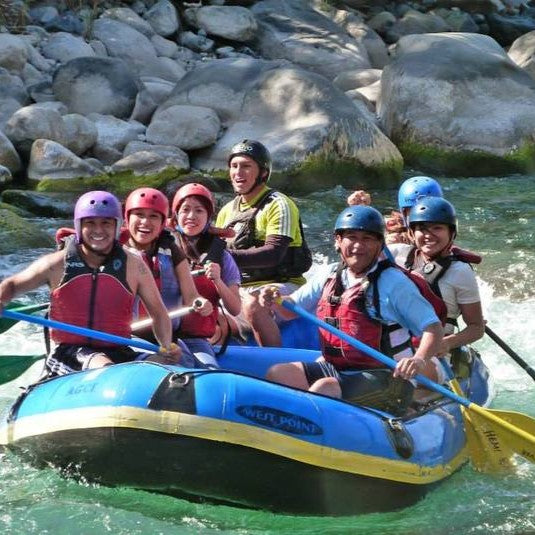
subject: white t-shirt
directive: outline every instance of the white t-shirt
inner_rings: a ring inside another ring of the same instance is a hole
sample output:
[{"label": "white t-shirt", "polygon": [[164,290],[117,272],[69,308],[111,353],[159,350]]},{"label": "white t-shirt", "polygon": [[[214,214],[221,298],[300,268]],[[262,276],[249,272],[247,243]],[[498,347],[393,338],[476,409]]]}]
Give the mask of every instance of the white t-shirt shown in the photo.
[{"label": "white t-shirt", "polygon": [[[464,262],[458,261],[454,261],[450,266],[444,275],[439,279],[438,284],[443,299],[446,305],[448,317],[457,319],[461,314],[459,305],[476,303],[481,301],[479,290],[475,274],[470,265]],[[402,266],[401,258],[406,258],[409,249],[413,246],[403,244],[396,244],[388,247],[397,261],[400,260],[398,263]],[[447,325],[446,330],[450,330]]]}]

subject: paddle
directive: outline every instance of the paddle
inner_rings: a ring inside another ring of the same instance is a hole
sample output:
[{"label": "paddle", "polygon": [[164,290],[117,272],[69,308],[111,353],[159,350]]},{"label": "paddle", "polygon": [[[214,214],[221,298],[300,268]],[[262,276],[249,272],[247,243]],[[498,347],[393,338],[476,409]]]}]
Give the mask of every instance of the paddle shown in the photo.
[{"label": "paddle", "polygon": [[501,349],[515,360],[520,366],[524,370],[535,380],[535,370],[525,361],[506,343],[489,327],[485,325],[485,332]]},{"label": "paddle", "polygon": [[0,385],[2,385],[13,380],[19,376],[32,366],[36,362],[44,358],[44,355],[2,355],[0,358]]},{"label": "paddle", "polygon": [[[196,299],[192,306],[187,307],[183,307],[175,310],[168,313],[170,319],[179,318],[184,316],[195,311],[195,309],[201,306],[202,304],[201,300]],[[132,330],[139,330],[150,326],[153,322],[151,317],[145,319],[134,322],[131,325]]]},{"label": "paddle", "polygon": [[119,336],[87,328],[77,326],[44,318],[28,315],[12,310],[8,310],[4,309],[1,316],[18,321],[24,321],[51,328],[62,330],[74,334],[100,340],[111,343],[122,345],[126,345],[153,352],[158,352],[160,348],[156,345],[143,340],[126,338]]},{"label": "paddle", "polygon": [[[16,301],[7,304],[5,308],[7,310],[13,310],[17,312],[27,313],[30,314],[48,308],[49,304],[47,303],[42,304],[26,305],[21,305],[21,303]],[[0,317],[0,334],[4,333],[17,323],[18,321],[9,319],[6,317]]]},{"label": "paddle", "polygon": [[[501,459],[504,451],[512,451],[535,463],[535,436],[532,432],[535,420],[523,413],[519,419],[517,413],[505,411],[494,411],[486,409],[455,393],[421,375],[417,375],[415,379],[427,388],[433,390],[458,403],[478,416],[472,423],[472,431],[477,434],[478,438],[488,446],[487,451],[496,451]],[[278,303],[295,314],[299,315],[338,337],[354,347],[366,353],[393,370],[397,363],[392,359],[323,321],[292,302],[279,299]],[[486,429],[481,430],[476,427],[477,422],[485,419]],[[495,466],[497,461],[491,460],[487,465]],[[527,426],[525,422],[533,422]],[[521,429],[520,425],[524,425],[525,429]],[[477,466],[483,464],[478,462]]]}]

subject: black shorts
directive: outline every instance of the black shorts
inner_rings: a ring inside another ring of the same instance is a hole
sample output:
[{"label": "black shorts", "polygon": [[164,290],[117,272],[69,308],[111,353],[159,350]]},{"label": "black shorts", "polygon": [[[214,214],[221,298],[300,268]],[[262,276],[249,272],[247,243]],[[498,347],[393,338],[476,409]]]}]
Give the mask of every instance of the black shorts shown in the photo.
[{"label": "black shorts", "polygon": [[412,401],[414,387],[410,382],[400,378],[393,378],[391,370],[379,368],[375,369],[338,371],[333,365],[325,361],[318,361],[309,363],[302,363],[309,386],[318,380],[325,377],[334,377],[340,384],[343,399],[348,402],[379,409],[397,415],[403,414]]},{"label": "black shorts", "polygon": [[127,346],[116,346],[108,348],[97,348],[88,346],[84,346],[65,344],[60,344],[53,349],[46,359],[45,366],[49,376],[63,375],[87,369],[91,359],[97,356],[105,356],[111,360],[116,364],[135,360],[139,354],[131,348]]}]

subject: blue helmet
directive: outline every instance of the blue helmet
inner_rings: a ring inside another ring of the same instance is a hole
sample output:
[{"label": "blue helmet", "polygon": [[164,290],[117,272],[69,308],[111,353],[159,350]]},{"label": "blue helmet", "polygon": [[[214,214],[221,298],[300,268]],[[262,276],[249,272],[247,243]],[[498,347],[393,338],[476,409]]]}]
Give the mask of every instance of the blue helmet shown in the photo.
[{"label": "blue helmet", "polygon": [[370,232],[377,234],[384,239],[385,229],[385,224],[381,213],[376,209],[369,206],[359,205],[355,205],[344,209],[338,216],[335,223],[335,233],[344,230],[360,230]]},{"label": "blue helmet", "polygon": [[417,202],[411,209],[408,216],[410,229],[417,223],[439,223],[447,225],[456,233],[457,231],[457,219],[455,209],[453,205],[445,199],[438,197],[424,197]]},{"label": "blue helmet", "polygon": [[443,197],[443,192],[438,182],[432,178],[425,176],[415,176],[404,181],[400,187],[398,193],[398,203],[400,211],[403,212],[403,208],[411,208],[421,197]]}]

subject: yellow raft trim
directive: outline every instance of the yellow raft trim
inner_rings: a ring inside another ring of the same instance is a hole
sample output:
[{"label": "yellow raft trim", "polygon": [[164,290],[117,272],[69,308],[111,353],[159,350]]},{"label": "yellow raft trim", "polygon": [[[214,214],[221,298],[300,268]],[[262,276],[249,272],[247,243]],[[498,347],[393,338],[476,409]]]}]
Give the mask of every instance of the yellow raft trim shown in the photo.
[{"label": "yellow raft trim", "polygon": [[252,448],[322,468],[330,469],[358,475],[406,483],[425,485],[442,480],[454,472],[468,460],[468,454],[466,446],[447,464],[430,467],[403,460],[395,460],[336,449],[311,443],[269,430],[229,421],[170,411],[143,409],[126,406],[120,407],[105,406],[62,410],[21,418],[0,428],[0,445],[8,446],[20,440],[50,433],[79,429],[100,428],[124,428],[139,429],[233,444]]}]

